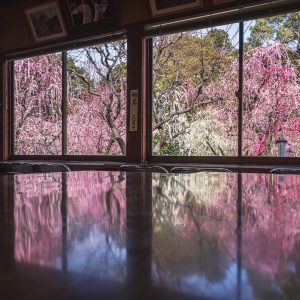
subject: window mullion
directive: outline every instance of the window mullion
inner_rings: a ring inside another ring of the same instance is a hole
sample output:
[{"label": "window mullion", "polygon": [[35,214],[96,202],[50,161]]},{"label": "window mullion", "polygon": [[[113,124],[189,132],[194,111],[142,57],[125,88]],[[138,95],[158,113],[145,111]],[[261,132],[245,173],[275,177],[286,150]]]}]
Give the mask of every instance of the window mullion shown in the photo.
[{"label": "window mullion", "polygon": [[63,50],[62,55],[62,155],[67,155],[67,52]]},{"label": "window mullion", "polygon": [[239,26],[239,80],[238,101],[238,156],[240,159],[243,155],[243,151],[242,149],[243,147],[243,79],[244,81],[243,74],[243,68],[244,48],[244,23],[240,21]]}]

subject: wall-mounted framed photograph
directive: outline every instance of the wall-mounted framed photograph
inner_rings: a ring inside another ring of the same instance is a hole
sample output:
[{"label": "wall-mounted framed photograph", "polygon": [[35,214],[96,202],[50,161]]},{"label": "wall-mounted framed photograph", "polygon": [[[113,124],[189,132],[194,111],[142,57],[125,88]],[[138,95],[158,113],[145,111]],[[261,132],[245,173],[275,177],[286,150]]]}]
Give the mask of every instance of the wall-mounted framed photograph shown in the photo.
[{"label": "wall-mounted framed photograph", "polygon": [[200,8],[202,4],[202,0],[150,0],[150,3],[153,16],[154,15],[166,14],[183,10],[193,8]]},{"label": "wall-mounted framed photograph", "polygon": [[90,24],[97,23],[107,23],[115,19],[114,0],[67,0],[68,7],[72,18],[73,26],[77,26]]},{"label": "wall-mounted framed photograph", "polygon": [[50,3],[26,10],[26,15],[29,22],[30,27],[35,40],[37,42],[49,40],[51,39],[63,37],[67,35],[63,20],[60,9],[57,2]]}]

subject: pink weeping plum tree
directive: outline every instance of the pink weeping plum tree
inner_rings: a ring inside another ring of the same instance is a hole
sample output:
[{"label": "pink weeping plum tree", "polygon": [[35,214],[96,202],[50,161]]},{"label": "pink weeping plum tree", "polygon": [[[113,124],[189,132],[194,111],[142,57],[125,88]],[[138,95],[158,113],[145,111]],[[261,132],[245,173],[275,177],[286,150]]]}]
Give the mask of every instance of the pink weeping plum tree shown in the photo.
[{"label": "pink weeping plum tree", "polygon": [[[38,155],[56,155],[62,153],[62,65],[60,54],[51,54],[15,61],[14,84],[14,150],[15,154]],[[77,87],[69,85],[68,94],[68,115],[67,119],[68,147],[68,154],[81,155],[125,155],[126,113],[126,83],[119,78],[109,81],[89,82],[86,77],[73,71],[69,73],[69,78],[76,77]]]},{"label": "pink weeping plum tree", "polygon": [[62,79],[61,56],[57,54],[45,55],[16,61],[14,68],[14,144],[15,154],[61,154],[61,108],[62,90],[61,85]]},{"label": "pink weeping plum tree", "polygon": [[[300,147],[299,132],[300,92],[298,71],[295,63],[290,60],[290,49],[280,43],[273,43],[267,46],[261,46],[246,52],[244,59],[243,123],[243,149],[244,155],[255,156],[277,156],[277,149],[276,142],[279,137],[285,138],[288,142],[288,156],[299,156]],[[15,83],[14,98],[15,120],[15,154],[60,154],[62,141],[61,124],[62,120],[61,105],[62,92],[61,57],[56,54],[15,61]],[[106,81],[90,82],[86,76],[73,70],[70,76],[77,77],[69,87],[68,118],[68,154],[92,154],[96,155],[125,154],[126,112],[126,84],[121,76],[113,76]],[[198,86],[187,79],[175,90],[170,88],[168,98],[176,97],[176,105],[179,105],[183,115],[188,115],[183,122],[183,137],[194,123],[189,121],[200,113],[202,108],[211,110],[211,118],[223,124],[227,135],[230,142],[230,147],[236,147],[237,127],[237,101],[238,79],[237,75],[238,65],[238,59],[236,59],[222,71],[222,76],[204,86],[199,90]],[[176,121],[173,116],[168,116],[168,120],[161,121],[170,125]],[[214,134],[210,139],[217,139],[221,138]],[[114,74],[116,69],[112,69],[109,74]],[[161,114],[158,110],[154,109],[154,113]],[[233,148],[231,152],[236,153]]]},{"label": "pink weeping plum tree", "polygon": [[[274,43],[269,45],[255,48],[246,53],[244,59],[243,119],[243,154],[250,156],[277,156],[277,147],[276,142],[281,136],[288,141],[287,156],[300,156],[300,126],[299,122],[300,104],[300,87],[297,66],[293,64],[289,56],[290,49],[279,43]],[[223,76],[204,87],[200,94],[198,87],[186,81],[181,88],[180,101],[183,109],[189,111],[194,110],[199,111],[203,105],[210,105],[210,118],[217,120],[226,127],[226,134],[230,140],[237,140],[237,100],[238,82],[237,71],[239,66],[238,58],[224,71]],[[231,153],[236,152],[232,148]]]},{"label": "pink weeping plum tree", "polygon": [[121,81],[120,83],[120,93],[118,96],[111,92],[109,85],[99,85],[97,93],[92,95],[85,91],[78,96],[73,96],[69,97],[68,131],[68,150],[69,154],[78,155],[125,155],[126,115],[126,89]]}]

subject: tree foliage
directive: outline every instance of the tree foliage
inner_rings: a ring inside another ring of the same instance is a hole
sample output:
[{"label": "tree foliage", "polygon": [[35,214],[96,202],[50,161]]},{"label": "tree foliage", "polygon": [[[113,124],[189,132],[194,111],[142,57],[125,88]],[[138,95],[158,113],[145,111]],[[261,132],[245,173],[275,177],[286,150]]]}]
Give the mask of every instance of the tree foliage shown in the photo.
[{"label": "tree foliage", "polygon": [[[153,154],[161,155],[237,156],[238,121],[237,117],[239,84],[238,27],[232,24],[227,26],[156,37],[153,41],[153,106],[152,110],[153,122]],[[243,126],[243,147],[244,155],[277,156],[277,141],[280,136],[288,140],[288,156],[300,156],[299,127],[299,12],[254,21],[248,25],[250,32],[244,55]],[[68,114],[67,137],[69,154],[98,155],[125,155],[126,149],[126,40],[69,51],[68,56]],[[15,137],[14,142],[16,154],[60,154],[62,146],[61,124],[62,120],[61,103],[62,94],[61,59],[59,53],[15,61],[15,89],[14,93],[15,123]]]},{"label": "tree foliage", "polygon": [[300,12],[285,14],[272,17],[264,18],[256,20],[255,25],[251,29],[251,33],[248,42],[251,47],[257,47],[262,46],[271,41],[281,42],[286,45],[293,45],[299,54],[300,48]]},{"label": "tree foliage", "polygon": [[61,84],[62,78],[61,55],[57,54],[50,54],[52,55],[40,56],[16,61],[14,71],[14,82],[15,86],[14,93],[14,149],[16,154],[61,154],[61,124],[62,116],[61,112],[62,94],[62,89]]},{"label": "tree foliage", "polygon": [[[198,149],[189,149],[188,144],[184,144],[184,140],[196,121],[206,114],[208,105],[213,102],[217,102],[221,99],[213,99],[209,96],[200,101],[204,88],[222,76],[224,69],[231,64],[236,56],[233,46],[226,31],[217,29],[206,31],[199,31],[158,37],[154,39],[153,78],[153,84],[154,88],[153,97],[153,125],[154,135],[158,137],[155,141],[153,152],[157,154],[199,155],[199,151],[205,152],[205,149],[198,147]],[[165,149],[177,149],[179,146],[180,152],[165,151]]]},{"label": "tree foliage", "polygon": [[[126,41],[120,41],[114,43],[91,47],[69,53],[68,65],[68,103],[67,128],[68,154],[79,155],[125,155],[126,115],[126,66],[124,62],[126,58]],[[62,131],[61,127],[62,117],[61,105],[62,101],[62,67],[60,54],[53,54],[46,56],[42,56],[15,61],[15,101],[14,105],[15,111],[15,154],[61,154],[62,148]]]}]

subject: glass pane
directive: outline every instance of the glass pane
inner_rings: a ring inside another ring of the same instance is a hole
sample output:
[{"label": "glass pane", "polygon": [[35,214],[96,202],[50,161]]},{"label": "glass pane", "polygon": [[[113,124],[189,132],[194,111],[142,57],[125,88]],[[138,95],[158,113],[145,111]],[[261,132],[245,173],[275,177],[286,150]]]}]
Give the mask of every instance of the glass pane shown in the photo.
[{"label": "glass pane", "polygon": [[62,116],[61,112],[62,92],[62,69],[61,54],[52,54],[14,61],[14,155],[56,155],[61,154],[62,144]]},{"label": "glass pane", "polygon": [[238,65],[239,27],[237,23],[223,26],[157,37],[153,39],[153,125],[152,129],[153,141],[152,147],[154,155],[199,156],[237,156],[237,102],[236,92],[238,88]]},{"label": "glass pane", "polygon": [[68,154],[77,155],[125,155],[126,141],[126,97],[127,49],[127,45],[126,40],[85,48],[68,51],[68,124],[67,128],[68,136]]},{"label": "glass pane", "polygon": [[243,154],[246,156],[287,156],[296,157],[300,156],[299,112],[300,104],[299,67],[299,56],[300,50],[299,37],[300,13],[292,13],[273,17],[254,20],[245,23],[245,43],[244,66],[244,83],[243,136]]}]

